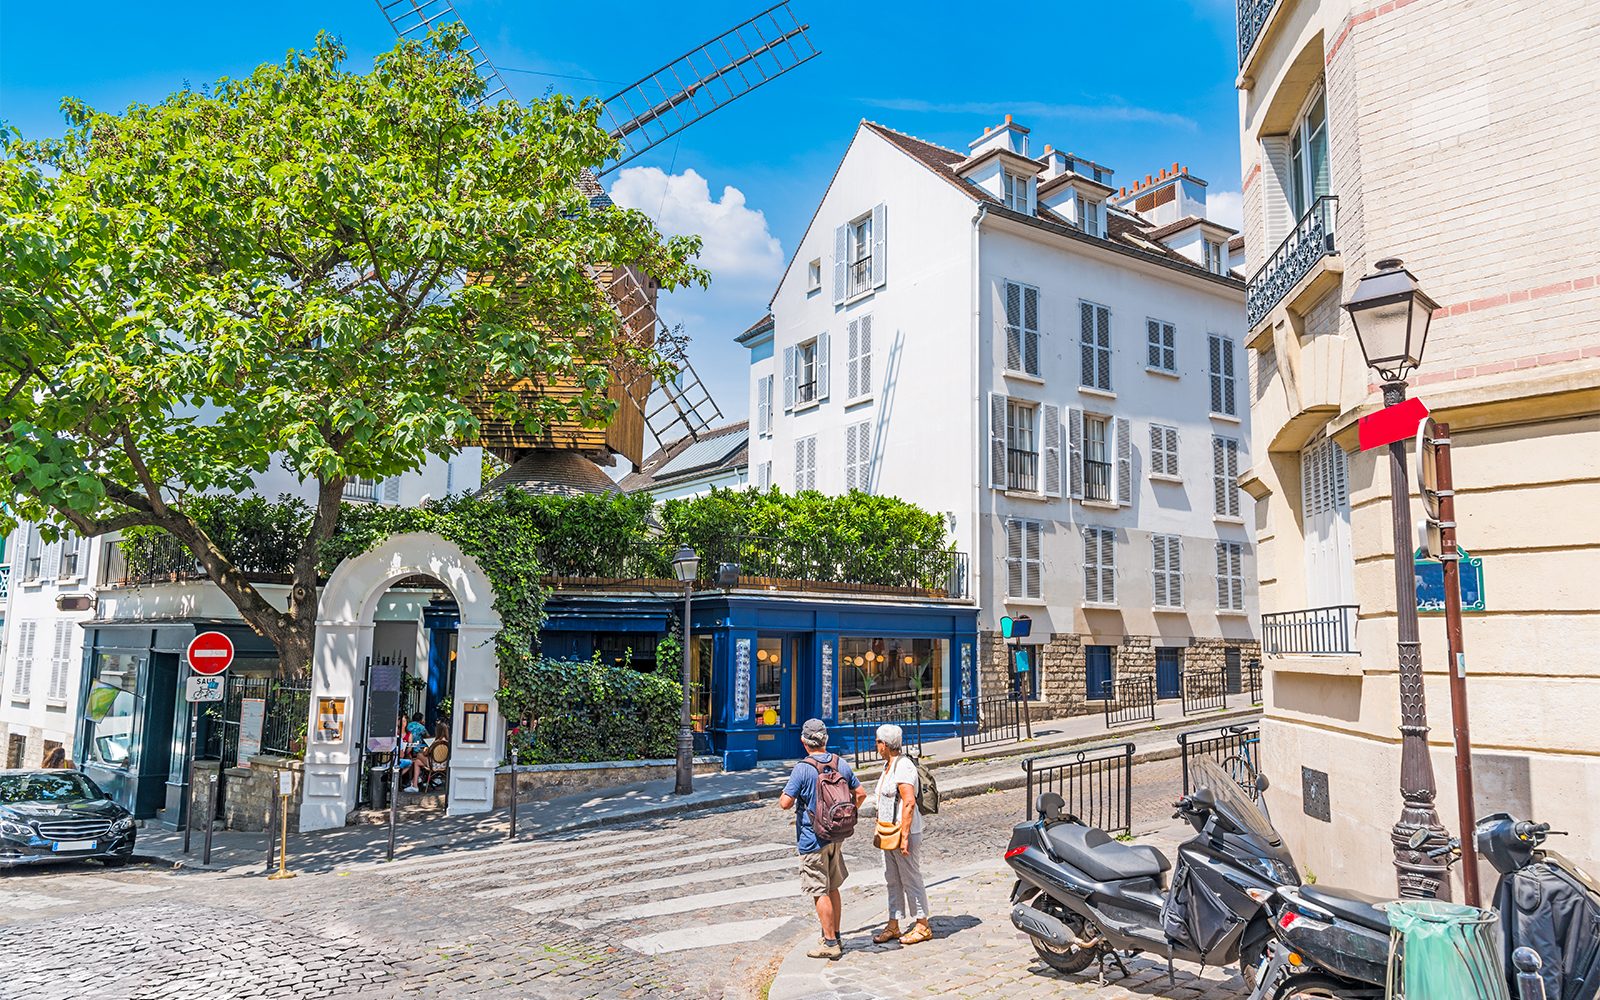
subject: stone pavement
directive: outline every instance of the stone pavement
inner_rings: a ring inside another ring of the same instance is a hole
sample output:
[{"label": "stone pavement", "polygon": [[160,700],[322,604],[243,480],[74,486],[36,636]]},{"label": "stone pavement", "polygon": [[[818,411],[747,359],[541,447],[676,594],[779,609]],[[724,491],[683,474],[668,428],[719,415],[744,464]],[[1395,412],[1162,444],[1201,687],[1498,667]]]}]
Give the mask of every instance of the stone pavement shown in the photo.
[{"label": "stone pavement", "polygon": [[[846,905],[841,927],[846,952],[838,961],[810,959],[805,953],[814,942],[810,937],[796,945],[782,963],[768,993],[768,1000],[901,1000],[933,994],[962,998],[1092,998],[1096,1000],[1235,1000],[1248,994],[1236,968],[1217,969],[1176,962],[1176,986],[1169,986],[1165,957],[1144,955],[1124,960],[1132,976],[1125,980],[1109,961],[1103,985],[1095,966],[1076,976],[1056,972],[1039,960],[1029,940],[1011,925],[1009,895],[1016,879],[1001,859],[929,872],[929,899],[934,939],[908,947],[874,944],[871,938],[887,921],[886,898],[880,891],[867,901]],[[1178,844],[1193,835],[1192,828],[1179,821],[1167,821],[1137,841],[1156,845],[1171,859]]]}]

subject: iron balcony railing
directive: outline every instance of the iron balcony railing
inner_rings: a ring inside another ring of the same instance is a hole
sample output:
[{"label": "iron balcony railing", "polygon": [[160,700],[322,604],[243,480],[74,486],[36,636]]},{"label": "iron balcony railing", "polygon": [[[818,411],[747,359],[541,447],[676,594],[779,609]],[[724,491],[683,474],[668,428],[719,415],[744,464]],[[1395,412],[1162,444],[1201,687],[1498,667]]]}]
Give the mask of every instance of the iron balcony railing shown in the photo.
[{"label": "iron balcony railing", "polygon": [[1108,462],[1085,460],[1085,499],[1107,502],[1111,501],[1111,466]]},{"label": "iron balcony railing", "polygon": [[1237,28],[1239,51],[1239,64],[1242,70],[1247,60],[1248,56],[1267,21],[1278,0],[1237,0]]},{"label": "iron balcony railing", "polygon": [[353,477],[346,480],[342,494],[344,499],[360,500],[375,502],[380,501],[381,480]]},{"label": "iron balcony railing", "polygon": [[871,256],[867,255],[856,260],[850,264],[849,286],[849,294],[854,295],[864,291],[872,286]]},{"label": "iron balcony railing", "polygon": [[1269,314],[1275,305],[1325,256],[1336,254],[1335,231],[1338,197],[1324,196],[1316,201],[1285,239],[1249,281],[1247,287],[1247,327],[1252,328]]},{"label": "iron balcony railing", "polygon": [[1037,453],[1030,450],[1011,448],[1008,451],[1008,489],[1019,491],[1038,492],[1037,468],[1038,460]]},{"label": "iron balcony railing", "polygon": [[1262,643],[1265,653],[1275,655],[1351,654],[1355,652],[1354,635],[1359,605],[1340,605],[1320,608],[1262,615]]},{"label": "iron balcony railing", "polygon": [[0,602],[4,602],[8,597],[11,572],[11,567],[8,565],[0,565]]}]

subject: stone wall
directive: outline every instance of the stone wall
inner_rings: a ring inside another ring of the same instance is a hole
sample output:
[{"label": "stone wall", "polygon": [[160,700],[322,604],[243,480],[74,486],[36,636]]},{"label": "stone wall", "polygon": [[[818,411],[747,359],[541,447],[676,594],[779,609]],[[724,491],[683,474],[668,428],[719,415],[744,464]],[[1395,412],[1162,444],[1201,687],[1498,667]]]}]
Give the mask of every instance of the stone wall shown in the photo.
[{"label": "stone wall", "polygon": [[[676,761],[672,759],[537,765],[517,765],[515,776],[519,803],[543,801],[578,792],[597,790],[675,777]],[[512,767],[506,766],[498,769],[495,776],[494,809],[507,808],[511,803]],[[721,773],[723,759],[718,756],[694,757],[693,770],[696,775]]]},{"label": "stone wall", "polygon": [[[268,829],[272,814],[273,803],[278,797],[278,771],[286,768],[293,776],[293,793],[289,798],[289,832],[299,832],[299,824],[304,772],[304,761],[274,756],[249,757],[250,768],[230,767],[222,771],[222,784],[219,788],[214,828],[245,832],[261,832]],[[194,766],[195,779],[191,792],[191,813],[195,830],[203,827],[207,788],[206,781],[218,771],[219,761],[197,761]]]}]

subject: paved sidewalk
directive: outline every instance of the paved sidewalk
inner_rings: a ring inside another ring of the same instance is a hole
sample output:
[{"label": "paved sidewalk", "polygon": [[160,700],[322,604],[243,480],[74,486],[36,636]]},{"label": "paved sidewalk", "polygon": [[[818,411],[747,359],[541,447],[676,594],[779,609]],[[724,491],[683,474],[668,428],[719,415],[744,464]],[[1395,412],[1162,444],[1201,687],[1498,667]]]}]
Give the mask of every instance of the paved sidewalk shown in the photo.
[{"label": "paved sidewalk", "polygon": [[[1095,966],[1078,975],[1059,974],[1039,960],[1029,940],[1011,925],[1009,895],[1015,880],[1003,860],[996,859],[928,875],[933,940],[909,947],[873,944],[871,938],[887,921],[885,891],[874,888],[863,902],[846,907],[841,924],[846,954],[837,961],[811,959],[804,954],[815,943],[812,935],[796,945],[782,963],[768,993],[768,1000],[907,1000],[932,994],[962,998],[1092,998],[1096,1000],[1234,1000],[1247,992],[1236,969],[1201,968],[1188,963],[1176,962],[1176,986],[1169,986],[1165,957],[1145,955],[1124,960],[1133,975],[1125,980],[1109,961],[1103,986]],[[1171,859],[1178,844],[1194,834],[1187,824],[1173,822],[1137,840],[1156,845]]]}]

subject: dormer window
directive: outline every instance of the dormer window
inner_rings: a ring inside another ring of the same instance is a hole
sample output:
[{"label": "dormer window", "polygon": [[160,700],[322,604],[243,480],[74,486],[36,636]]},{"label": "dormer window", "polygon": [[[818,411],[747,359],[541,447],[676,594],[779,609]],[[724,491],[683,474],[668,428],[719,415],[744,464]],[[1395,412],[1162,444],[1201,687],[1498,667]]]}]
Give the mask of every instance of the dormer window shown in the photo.
[{"label": "dormer window", "polygon": [[1100,219],[1099,204],[1080,198],[1077,203],[1078,207],[1078,223],[1081,230],[1090,235],[1098,236],[1100,232]]},{"label": "dormer window", "polygon": [[1006,208],[1026,214],[1029,212],[1028,178],[1008,172],[1003,172],[1003,202]]},{"label": "dormer window", "polygon": [[1204,266],[1207,271],[1224,276],[1228,273],[1226,248],[1222,242],[1214,242],[1208,239],[1203,239]]}]

